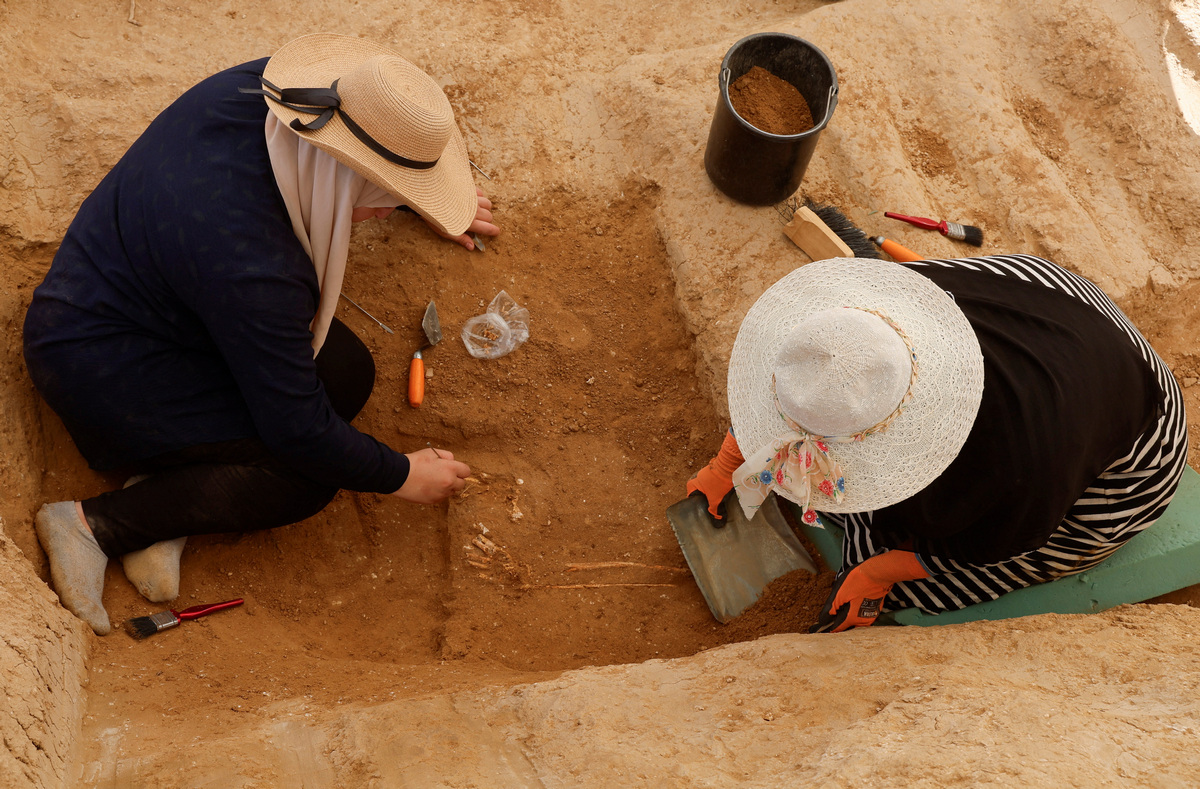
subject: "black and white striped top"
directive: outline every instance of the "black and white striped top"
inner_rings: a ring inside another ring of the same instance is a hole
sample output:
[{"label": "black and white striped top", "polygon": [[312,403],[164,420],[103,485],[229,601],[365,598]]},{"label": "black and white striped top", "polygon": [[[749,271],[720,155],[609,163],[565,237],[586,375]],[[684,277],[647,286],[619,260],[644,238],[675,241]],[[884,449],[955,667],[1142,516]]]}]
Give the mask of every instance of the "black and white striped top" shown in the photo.
[{"label": "black and white striped top", "polygon": [[[978,535],[904,535],[894,527],[902,515],[921,511],[922,501],[909,501],[899,516],[888,511],[835,515],[823,512],[822,518],[844,529],[842,567],[851,567],[908,539],[931,572],[930,578],[895,584],[884,610],[918,607],[932,614],[986,601],[1018,589],[1095,567],[1135,534],[1150,526],[1168,506],[1187,463],[1187,428],[1182,395],[1171,372],[1120,309],[1093,283],[1041,258],[1020,255],[925,261],[905,265],[939,282],[970,282],[965,272],[977,272],[986,288],[1001,284],[989,274],[1050,288],[1091,306],[1119,329],[1102,329],[1112,340],[1062,378],[1069,384],[1108,357],[1129,350],[1137,375],[1112,375],[1112,401],[1137,403],[1137,397],[1126,398],[1127,377],[1151,379],[1137,357],[1151,370],[1158,387],[1145,390],[1143,413],[1129,414],[1141,420],[1129,435],[1136,439],[1120,438],[1120,427],[1105,423],[1091,425],[1071,407],[1063,413],[1046,415],[1052,425],[1073,418],[1091,429],[1080,432],[1121,441],[1077,487],[1069,488],[1062,508],[1017,512],[1009,524],[1002,515],[978,514]],[[1041,454],[1053,454],[1061,443],[1064,458],[1076,451],[1073,441],[1043,442],[1039,455],[1042,473],[1033,475],[1033,485],[1008,492],[1014,507],[1039,504],[1053,493],[1055,484],[1067,484]],[[986,495],[956,489],[956,494],[942,494],[929,512],[956,512],[956,506],[968,511],[974,498],[983,498],[982,509],[1005,510],[1004,505],[986,502]],[[1068,331],[1095,316],[1056,296],[1059,318]],[[1060,523],[1057,516],[1038,534],[1004,534],[1039,515],[1067,510]],[[984,317],[973,322],[988,360],[986,307]],[[996,488],[996,477],[978,480],[977,492]],[[972,307],[949,287],[947,289],[972,320]],[[1017,286],[1035,302],[1042,293],[1025,286]],[[1005,414],[986,415],[981,405],[981,419],[1002,420]],[[1006,381],[991,384],[1003,391]]]}]

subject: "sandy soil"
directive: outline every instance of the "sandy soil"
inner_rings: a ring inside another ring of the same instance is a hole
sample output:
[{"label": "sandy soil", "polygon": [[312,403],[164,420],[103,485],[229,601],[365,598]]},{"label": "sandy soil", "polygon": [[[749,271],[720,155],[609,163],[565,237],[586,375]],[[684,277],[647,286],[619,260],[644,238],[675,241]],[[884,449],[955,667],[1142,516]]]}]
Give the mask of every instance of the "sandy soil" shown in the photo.
[{"label": "sandy soil", "polygon": [[[88,471],[61,425],[35,395],[20,360],[20,325],[29,299],[78,203],[159,109],[208,72],[270,53],[293,36],[322,29],[351,33],[394,45],[444,83],[505,233],[479,254],[440,242],[408,215],[357,228],[344,292],[396,332],[389,334],[348,304],[339,314],[374,351],[381,375],[358,426],[403,450],[436,444],[470,463],[481,483],[439,508],[409,506],[375,495],[342,493],[321,516],[276,532],[191,539],[184,555],[182,594],[175,607],[244,596],[246,605],[138,643],[120,633],[91,642],[85,715],[75,765],[129,764],[187,743],[254,729],[286,704],[325,711],[551,678],[564,670],[687,656],[719,645],[805,629],[828,576],[771,591],[757,610],[727,628],[716,625],[690,577],[663,513],[722,439],[725,362],[740,317],[766,285],[807,258],[782,236],[777,212],[735,205],[712,189],[701,164],[721,56],[738,37],[763,30],[791,31],[820,45],[837,66],[842,100],[804,180],[803,196],[839,206],[867,232],[886,234],[930,256],[965,256],[975,250],[881,217],[884,209],[947,218],[984,228],[985,252],[1032,251],[1092,277],[1120,302],[1179,376],[1192,412],[1199,413],[1197,330],[1197,137],[1174,102],[1166,55],[1199,72],[1196,46],[1165,0],[1112,0],[1052,4],[874,0],[620,3],[603,0],[529,0],[507,3],[277,3],[266,9],[222,1],[0,5],[0,49],[9,65],[0,81],[14,108],[0,135],[0,400],[0,512],[5,532],[43,579],[49,576],[31,522],[41,502],[93,495],[124,480]],[[484,362],[468,356],[456,332],[503,288],[531,312],[531,340],[507,358]],[[404,402],[408,359],[419,344],[421,311],[433,298],[448,336],[426,358],[433,375],[419,411]],[[154,611],[111,565],[104,599],[115,622]],[[1176,604],[1200,602],[1195,588],[1168,596]]]}]

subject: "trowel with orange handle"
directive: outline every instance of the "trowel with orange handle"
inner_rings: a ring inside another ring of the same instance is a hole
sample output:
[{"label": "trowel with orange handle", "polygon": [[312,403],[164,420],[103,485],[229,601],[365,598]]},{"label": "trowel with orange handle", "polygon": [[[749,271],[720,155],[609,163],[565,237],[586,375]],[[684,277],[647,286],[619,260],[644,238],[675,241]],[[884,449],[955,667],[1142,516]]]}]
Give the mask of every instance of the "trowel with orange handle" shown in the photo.
[{"label": "trowel with orange handle", "polygon": [[423,352],[433,347],[442,339],[442,333],[439,317],[435,305],[432,300],[427,307],[421,324],[426,338],[426,343],[414,353],[410,366],[408,390],[409,405],[415,408],[420,406],[424,398],[425,382],[425,372]]},{"label": "trowel with orange handle", "polygon": [[914,262],[924,260],[924,257],[910,250],[896,242],[881,236],[871,237],[871,241],[879,247],[891,257],[895,262]]}]

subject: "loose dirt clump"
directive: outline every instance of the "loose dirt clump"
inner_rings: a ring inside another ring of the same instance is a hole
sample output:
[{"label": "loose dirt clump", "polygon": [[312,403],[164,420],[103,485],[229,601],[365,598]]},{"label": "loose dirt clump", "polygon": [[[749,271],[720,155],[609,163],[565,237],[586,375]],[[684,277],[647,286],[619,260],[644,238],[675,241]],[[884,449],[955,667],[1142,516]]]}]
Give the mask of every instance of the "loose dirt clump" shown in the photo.
[{"label": "loose dirt clump", "polygon": [[742,614],[725,626],[722,635],[734,635],[733,640],[752,640],[766,634],[783,633],[805,633],[818,621],[820,608],[829,596],[834,576],[833,572],[827,570],[814,574],[804,570],[795,570],[777,579],[767,586],[759,600]]}]

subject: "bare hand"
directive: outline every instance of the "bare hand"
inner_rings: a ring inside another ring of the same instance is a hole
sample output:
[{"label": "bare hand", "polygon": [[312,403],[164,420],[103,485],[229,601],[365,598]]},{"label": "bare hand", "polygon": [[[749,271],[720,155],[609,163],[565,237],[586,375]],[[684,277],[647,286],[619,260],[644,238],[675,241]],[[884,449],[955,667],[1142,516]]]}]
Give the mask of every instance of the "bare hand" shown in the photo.
[{"label": "bare hand", "polygon": [[440,502],[465,487],[465,479],[472,473],[468,465],[454,460],[453,453],[446,450],[437,450],[430,448],[406,454],[410,462],[410,468],[407,480],[398,490],[391,494],[409,502],[423,504],[432,504]]},{"label": "bare hand", "polygon": [[499,227],[493,223],[492,204],[481,189],[477,187],[477,209],[475,217],[466,233],[456,236],[449,235],[430,223],[430,226],[438,235],[461,245],[468,250],[474,250],[475,245],[469,234],[477,234],[492,237],[499,235],[501,231]]}]

